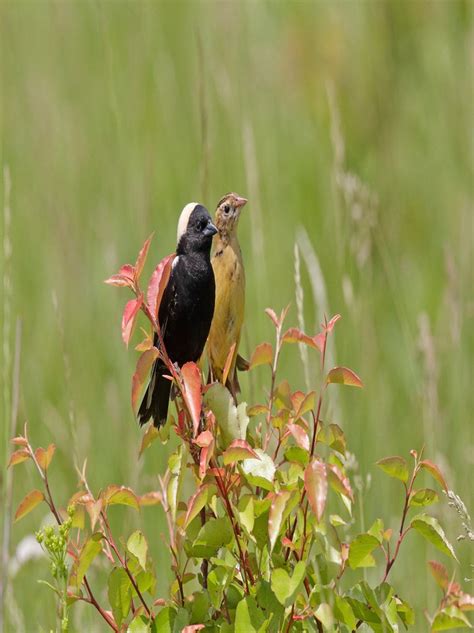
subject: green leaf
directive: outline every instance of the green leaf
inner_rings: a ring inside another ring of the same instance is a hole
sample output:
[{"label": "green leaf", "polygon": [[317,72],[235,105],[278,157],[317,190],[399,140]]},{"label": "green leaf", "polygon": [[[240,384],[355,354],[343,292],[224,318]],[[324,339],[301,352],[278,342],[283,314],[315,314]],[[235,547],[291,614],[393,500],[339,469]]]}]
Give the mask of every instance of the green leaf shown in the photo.
[{"label": "green leaf", "polygon": [[115,567],[110,574],[108,580],[108,597],[116,623],[120,626],[122,622],[127,616],[129,612],[131,604],[131,582],[127,574],[123,568]]},{"label": "green leaf", "polygon": [[204,397],[204,402],[215,414],[217,423],[221,432],[223,448],[227,448],[235,439],[245,440],[249,418],[246,411],[247,407],[246,403],[242,403],[236,408],[231,393],[220,383],[215,383],[209,388]]},{"label": "green leaf", "polygon": [[137,510],[139,510],[139,503],[136,495],[130,488],[123,486],[118,486],[114,484],[111,484],[101,493],[100,498],[103,500],[104,506],[117,505],[123,505],[132,507]]},{"label": "green leaf", "polygon": [[198,557],[208,558],[216,554],[220,548],[230,543],[233,537],[233,531],[229,519],[225,517],[208,520],[205,525],[200,530],[192,546],[192,555]]},{"label": "green leaf", "polygon": [[368,535],[369,534],[373,536],[377,539],[379,543],[382,543],[384,539],[384,524],[381,518],[377,519],[376,520],[368,531]]},{"label": "green leaf", "polygon": [[149,621],[147,617],[143,615],[137,615],[130,623],[127,629],[127,633],[149,633],[151,629],[150,628]]},{"label": "green leaf", "polygon": [[406,602],[402,600],[397,596],[395,596],[394,599],[396,603],[397,612],[399,617],[407,629],[410,626],[414,625],[415,621],[415,614],[413,608]]},{"label": "green leaf", "polygon": [[375,561],[371,553],[380,545],[378,539],[374,536],[370,534],[360,534],[351,542],[349,549],[349,555],[348,559],[350,567],[354,569],[361,567],[371,567],[375,565]]},{"label": "green leaf", "polygon": [[348,601],[343,598],[336,593],[334,595],[335,601],[333,609],[334,615],[337,620],[342,623],[346,624],[351,631],[355,630],[357,624],[357,620],[354,615],[353,611]]},{"label": "green leaf", "polygon": [[271,576],[271,587],[276,597],[281,604],[286,607],[292,604],[303,582],[306,572],[306,563],[303,561],[299,561],[294,568],[292,577],[291,578],[285,568],[281,568],[274,569]]},{"label": "green leaf", "polygon": [[446,608],[439,612],[437,614],[431,626],[431,631],[440,631],[458,628],[472,628],[470,622],[461,610],[454,606]]},{"label": "green leaf", "polygon": [[265,622],[265,615],[258,607],[254,597],[248,596],[240,601],[236,609],[235,624],[235,633],[257,633]]},{"label": "green leaf", "polygon": [[430,505],[438,502],[439,500],[437,493],[431,489],[420,489],[420,490],[413,492],[410,498],[409,503],[409,507],[417,507]]},{"label": "green leaf", "polygon": [[176,618],[177,613],[175,609],[171,607],[165,607],[160,611],[155,620],[156,633],[173,633],[174,629],[174,625]]},{"label": "green leaf", "polygon": [[329,371],[326,380],[328,384],[334,383],[335,384],[341,384],[361,388],[363,387],[363,384],[359,377],[351,369],[344,367],[335,367]]},{"label": "green leaf", "polygon": [[15,522],[19,520],[25,516],[30,512],[40,503],[44,500],[44,496],[42,492],[36,489],[34,489],[26,495],[19,505],[16,511],[14,519]]},{"label": "green leaf", "polygon": [[69,583],[72,587],[80,588],[86,573],[95,557],[102,551],[102,542],[103,535],[98,532],[92,535],[84,544],[79,555],[75,560],[71,572]]},{"label": "green leaf", "polygon": [[287,491],[280,491],[274,495],[270,506],[268,526],[270,545],[270,551],[272,551],[278,538],[283,521],[283,517],[287,503],[291,495],[291,493]]},{"label": "green leaf", "polygon": [[257,458],[244,459],[241,466],[245,477],[250,484],[257,486],[269,491],[273,490],[273,482],[276,468],[271,457],[261,449],[256,448],[255,451]]},{"label": "green leaf", "polygon": [[137,530],[130,536],[127,542],[127,548],[129,552],[136,556],[143,570],[146,571],[146,563],[148,548],[148,544],[146,538],[140,530]]},{"label": "green leaf", "polygon": [[323,625],[326,630],[331,628],[334,623],[334,617],[333,612],[330,605],[326,603],[321,602],[315,612],[316,617]]},{"label": "green leaf", "polygon": [[286,450],[284,454],[286,461],[290,462],[294,462],[302,465],[307,466],[309,459],[309,453],[304,449],[297,446],[292,446]]},{"label": "green leaf", "polygon": [[394,478],[396,478],[406,483],[408,480],[409,473],[407,464],[406,460],[402,457],[398,456],[393,456],[382,459],[376,462],[376,465],[380,467],[385,473]]},{"label": "green leaf", "polygon": [[254,507],[254,501],[252,496],[248,495],[241,498],[239,504],[239,512],[238,510],[239,523],[250,533],[252,532],[254,525],[255,520]]},{"label": "green leaf", "polygon": [[457,561],[456,555],[452,546],[447,539],[443,529],[435,518],[425,514],[421,514],[414,517],[411,522],[410,526],[419,532],[427,540],[440,550]]},{"label": "green leaf", "polygon": [[311,508],[319,523],[322,518],[326,504],[328,488],[326,464],[314,458],[306,467],[304,475],[304,485]]}]

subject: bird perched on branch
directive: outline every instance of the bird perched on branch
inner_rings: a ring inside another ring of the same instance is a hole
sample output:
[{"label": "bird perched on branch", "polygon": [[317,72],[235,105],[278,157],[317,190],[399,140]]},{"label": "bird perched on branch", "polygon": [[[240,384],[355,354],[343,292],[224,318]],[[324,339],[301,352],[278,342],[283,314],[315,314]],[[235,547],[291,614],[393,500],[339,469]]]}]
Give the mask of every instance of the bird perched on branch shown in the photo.
[{"label": "bird perched on branch", "polygon": [[[198,203],[190,203],[183,208],[178,224],[176,256],[172,265],[172,270],[159,307],[158,319],[165,348],[171,361],[179,366],[191,361],[196,362],[201,357],[208,335],[214,311],[215,299],[215,279],[210,260],[210,253],[213,235],[218,232],[206,208]],[[163,426],[167,418],[171,381],[164,377],[170,373],[161,359],[157,359],[152,369],[151,378],[138,412],[138,419],[141,426],[153,417],[155,427]],[[156,333],[154,343],[159,348]]]},{"label": "bird perched on branch", "polygon": [[207,348],[208,352],[210,371],[212,377],[222,382],[227,359],[233,346],[234,347],[226,384],[235,398],[240,390],[236,373],[236,365],[238,358],[238,349],[244,316],[245,300],[245,274],[241,251],[237,235],[237,229],[241,211],[247,200],[235,193],[229,193],[220,200],[217,206],[215,218],[218,233],[214,239],[212,259],[211,260],[216,282],[216,307],[209,335]]}]

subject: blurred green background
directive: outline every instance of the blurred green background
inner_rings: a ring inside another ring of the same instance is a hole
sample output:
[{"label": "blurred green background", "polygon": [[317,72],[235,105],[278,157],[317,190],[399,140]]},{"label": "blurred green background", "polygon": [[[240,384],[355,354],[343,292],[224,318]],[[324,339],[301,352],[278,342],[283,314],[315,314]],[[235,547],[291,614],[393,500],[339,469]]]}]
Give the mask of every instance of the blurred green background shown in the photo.
[{"label": "blurred green background", "polygon": [[[212,211],[220,196],[231,189],[250,198],[239,227],[248,280],[244,353],[274,335],[264,307],[280,308],[292,301],[288,323],[296,326],[294,248],[298,239],[305,304],[306,330],[314,334],[323,313],[343,315],[333,342],[333,361],[352,367],[364,379],[365,390],[333,390],[331,410],[322,415],[344,426],[364,486],[362,527],[382,515],[387,525],[397,526],[401,502],[399,486],[374,468],[376,459],[426,445],[426,455],[440,464],[450,485],[472,510],[473,450],[473,149],[472,142],[474,29],[472,2],[118,2],[4,2],[0,4],[1,98],[3,373],[1,439],[3,497],[11,411],[11,388],[16,320],[21,319],[21,366],[18,427],[27,419],[33,444],[57,443],[52,486],[59,504],[65,504],[77,485],[73,462],[88,459],[88,481],[95,492],[109,482],[131,485],[141,492],[157,488],[156,473],[162,471],[170,447],[154,444],[139,463],[136,457],[141,435],[130,409],[129,393],[136,352],[124,348],[120,335],[121,311],[128,294],[101,283],[123,263],[132,262],[145,238],[156,231],[146,271],[175,247],[176,218],[189,200],[200,200]],[[45,511],[40,508],[12,528],[10,550],[12,573],[3,630],[46,631],[55,624],[54,597],[35,579],[49,576],[45,559],[18,561],[18,544],[40,524]],[[428,630],[421,608],[434,608],[439,597],[425,560],[444,557],[410,534],[392,574],[395,587],[418,607],[418,631]],[[120,507],[114,512],[115,528],[125,533],[140,521],[153,545],[162,594],[166,593],[169,564],[161,508],[144,509],[140,519]],[[293,388],[304,388],[305,378],[296,346],[283,353],[280,377],[290,377]],[[263,368],[242,379],[244,399],[261,402],[269,381]],[[38,482],[32,467],[21,465],[15,473],[13,507]],[[443,500],[436,511],[452,541],[462,532],[459,517]],[[92,609],[76,609],[76,630],[102,631]],[[461,541],[456,579],[471,577],[472,547]],[[99,570],[90,578],[99,595],[106,589]],[[317,359],[311,350],[311,382],[318,384]]]}]

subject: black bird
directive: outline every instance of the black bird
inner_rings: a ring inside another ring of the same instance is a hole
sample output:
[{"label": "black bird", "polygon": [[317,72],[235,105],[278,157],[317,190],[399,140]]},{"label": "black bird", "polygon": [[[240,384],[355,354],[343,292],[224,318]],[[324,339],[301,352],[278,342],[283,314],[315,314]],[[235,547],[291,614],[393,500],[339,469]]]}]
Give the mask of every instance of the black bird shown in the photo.
[{"label": "black bird", "polygon": [[[213,235],[218,232],[206,208],[198,203],[190,203],[184,207],[178,222],[176,257],[173,262],[170,277],[162,298],[158,315],[163,341],[170,360],[180,366],[190,361],[198,361],[203,351],[209,331],[214,311],[215,297],[215,282],[213,270],[210,260],[210,252]],[[169,372],[162,360],[158,359],[152,368],[150,381],[139,409],[138,419],[141,426],[153,417],[155,427],[160,427],[166,422],[168,410],[171,382],[165,377]],[[158,348],[159,344],[155,333],[154,343]]]}]

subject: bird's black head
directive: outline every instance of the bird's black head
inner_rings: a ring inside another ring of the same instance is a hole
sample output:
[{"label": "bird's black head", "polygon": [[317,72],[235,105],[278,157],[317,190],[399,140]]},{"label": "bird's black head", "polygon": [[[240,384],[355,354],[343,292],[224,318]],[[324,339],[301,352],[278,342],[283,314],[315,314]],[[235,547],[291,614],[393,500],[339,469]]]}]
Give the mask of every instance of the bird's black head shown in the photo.
[{"label": "bird's black head", "polygon": [[207,209],[198,203],[190,203],[184,207],[180,216],[178,224],[177,241],[178,241],[177,250],[178,255],[191,252],[210,252],[213,235],[217,233],[217,229],[213,223]]}]

